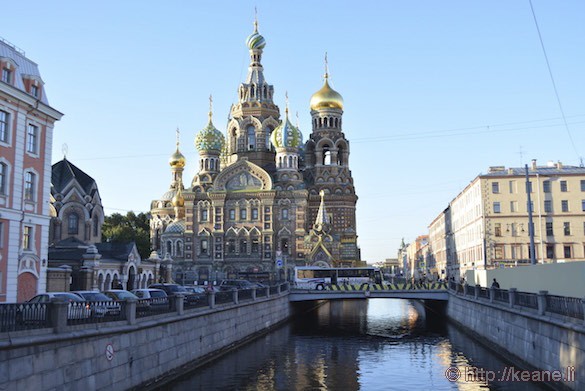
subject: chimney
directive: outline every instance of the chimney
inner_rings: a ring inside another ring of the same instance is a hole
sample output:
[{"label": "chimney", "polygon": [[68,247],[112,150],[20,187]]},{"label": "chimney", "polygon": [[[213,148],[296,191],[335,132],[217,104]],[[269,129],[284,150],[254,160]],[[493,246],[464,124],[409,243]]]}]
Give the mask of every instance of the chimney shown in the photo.
[{"label": "chimney", "polygon": [[536,170],[537,168],[537,163],[536,165],[537,160],[536,159],[532,159],[531,164],[531,168],[532,170]]},{"label": "chimney", "polygon": [[558,161],[556,165],[556,168],[560,170],[561,169],[563,169],[563,166],[562,162]]}]

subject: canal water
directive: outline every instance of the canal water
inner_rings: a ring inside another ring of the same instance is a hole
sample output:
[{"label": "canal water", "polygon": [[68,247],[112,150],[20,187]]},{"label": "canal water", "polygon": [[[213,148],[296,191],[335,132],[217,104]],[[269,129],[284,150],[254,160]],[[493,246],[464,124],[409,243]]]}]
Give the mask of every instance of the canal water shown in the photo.
[{"label": "canal water", "polygon": [[[348,390],[543,390],[534,383],[496,381],[503,379],[514,380],[512,365],[445,321],[438,322],[419,314],[415,307],[421,304],[399,299],[370,299],[368,300],[333,301],[298,317],[291,322],[207,365],[196,370],[161,388],[174,391],[211,390],[284,390]],[[485,380],[495,378],[494,382]]]}]

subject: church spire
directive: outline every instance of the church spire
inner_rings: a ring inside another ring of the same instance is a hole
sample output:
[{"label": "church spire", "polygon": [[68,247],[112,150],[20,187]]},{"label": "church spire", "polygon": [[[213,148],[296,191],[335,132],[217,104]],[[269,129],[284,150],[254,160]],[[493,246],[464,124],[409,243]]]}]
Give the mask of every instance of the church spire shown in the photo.
[{"label": "church spire", "polygon": [[314,226],[315,231],[323,231],[327,232],[330,226],[330,222],[329,217],[327,213],[324,200],[325,192],[323,189],[319,193],[321,199],[319,208]]}]

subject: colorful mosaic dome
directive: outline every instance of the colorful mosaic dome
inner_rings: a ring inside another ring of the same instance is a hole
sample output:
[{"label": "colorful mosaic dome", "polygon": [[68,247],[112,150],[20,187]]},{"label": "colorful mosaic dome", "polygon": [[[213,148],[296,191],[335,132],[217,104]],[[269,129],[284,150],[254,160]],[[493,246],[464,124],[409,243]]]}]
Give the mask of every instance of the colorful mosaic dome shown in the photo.
[{"label": "colorful mosaic dome", "polygon": [[266,46],[266,42],[263,36],[259,34],[258,29],[257,22],[255,22],[255,28],[253,33],[249,36],[248,37],[246,41],[246,44],[250,50],[257,49],[262,49]]},{"label": "colorful mosaic dome", "polygon": [[275,148],[282,147],[289,147],[298,148],[302,143],[302,134],[300,130],[296,127],[292,125],[288,118],[288,110],[287,108],[285,118],[277,128],[273,130],[270,139]]},{"label": "colorful mosaic dome", "polygon": [[214,151],[221,152],[225,143],[225,139],[223,134],[213,125],[210,114],[208,125],[203,129],[196,135],[194,144],[198,151],[208,151],[212,150]]},{"label": "colorful mosaic dome", "polygon": [[167,234],[183,234],[185,231],[186,226],[185,222],[182,218],[181,220],[177,220],[168,225],[164,233]]}]

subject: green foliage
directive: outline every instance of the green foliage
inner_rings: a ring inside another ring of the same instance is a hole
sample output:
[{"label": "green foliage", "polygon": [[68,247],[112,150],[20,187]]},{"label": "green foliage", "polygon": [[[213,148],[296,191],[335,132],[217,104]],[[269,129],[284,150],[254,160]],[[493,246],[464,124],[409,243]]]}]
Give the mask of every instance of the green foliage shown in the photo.
[{"label": "green foliage", "polygon": [[102,242],[125,243],[134,241],[142,259],[146,259],[150,255],[149,218],[148,214],[142,213],[136,214],[131,211],[124,216],[119,213],[114,213],[110,216],[106,216],[102,228]]}]

